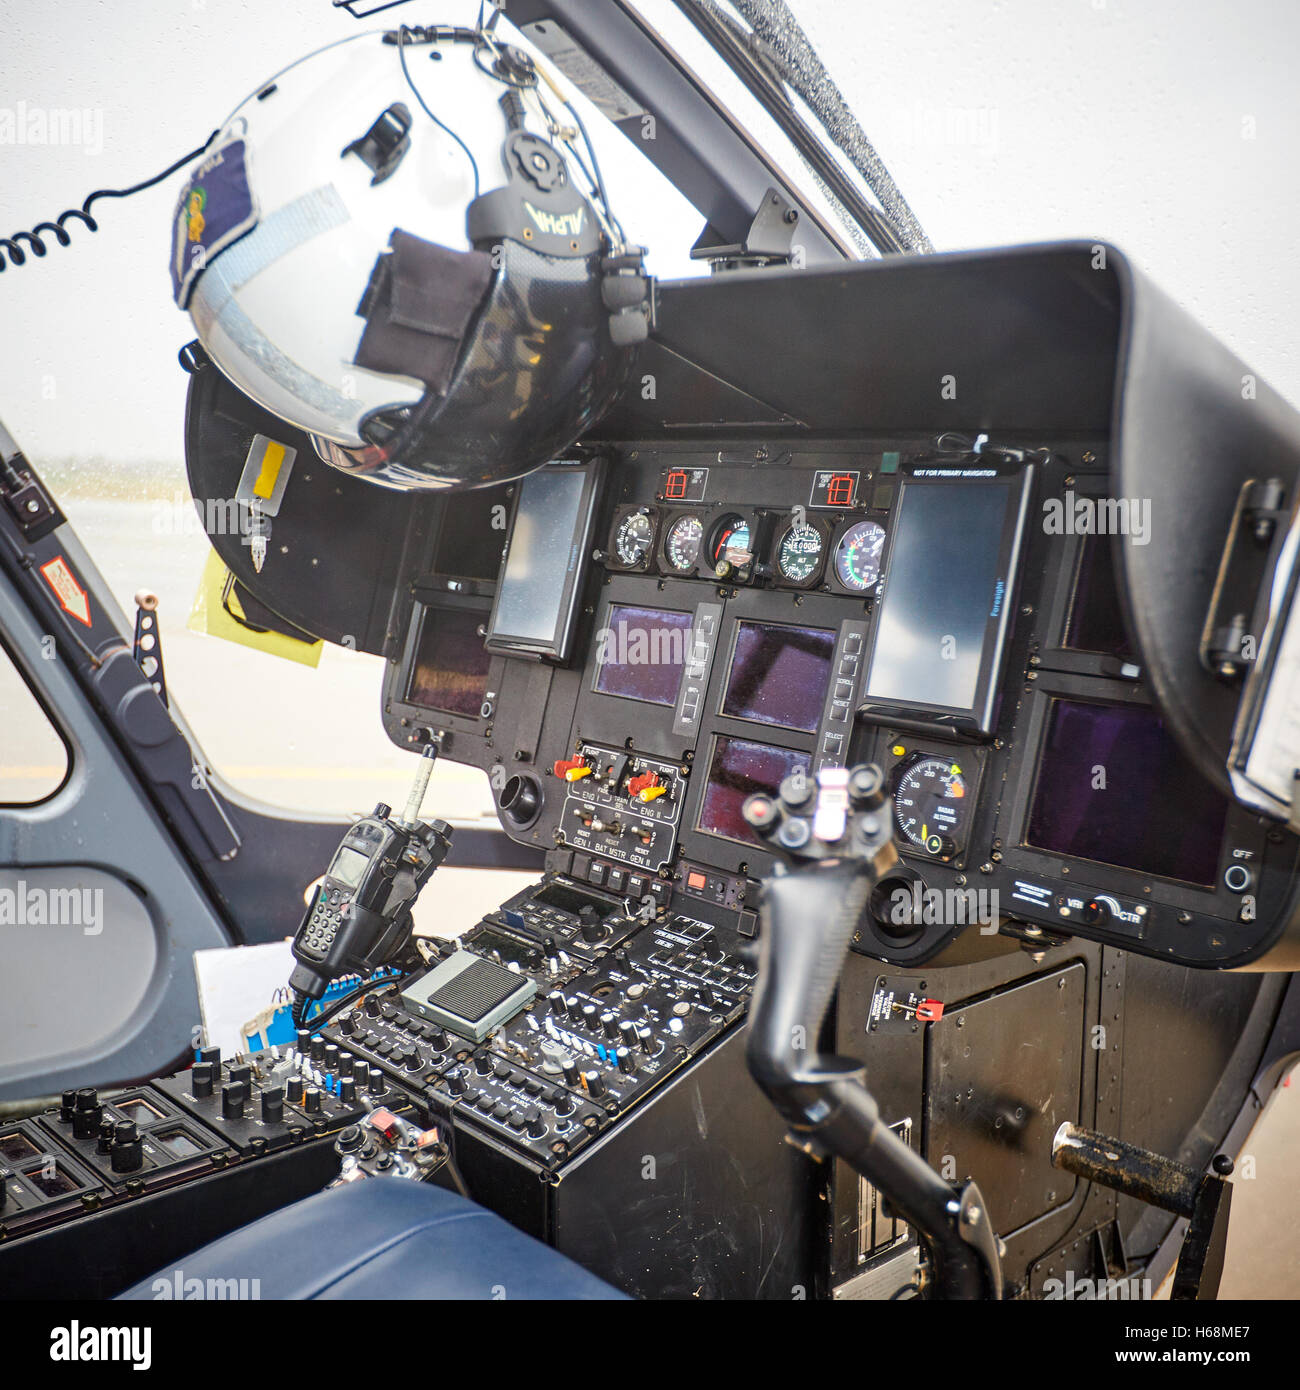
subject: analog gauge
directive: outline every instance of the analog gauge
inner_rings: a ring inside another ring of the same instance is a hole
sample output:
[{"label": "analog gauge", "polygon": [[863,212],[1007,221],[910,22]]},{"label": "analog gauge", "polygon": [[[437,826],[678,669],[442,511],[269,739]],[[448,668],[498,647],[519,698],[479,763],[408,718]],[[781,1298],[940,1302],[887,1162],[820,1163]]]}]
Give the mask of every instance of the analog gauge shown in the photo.
[{"label": "analog gauge", "polygon": [[777,546],[776,569],[781,579],[793,584],[805,584],[811,581],[819,571],[825,542],[822,533],[815,527],[805,522],[792,524],[782,534]]},{"label": "analog gauge", "polygon": [[717,523],[712,531],[709,547],[709,559],[714,568],[725,562],[741,570],[753,561],[750,549],[751,535],[749,523],[740,514],[730,513],[724,515]]},{"label": "analog gauge", "polygon": [[874,587],[880,575],[882,554],[885,540],[885,529],[875,521],[861,521],[851,526],[840,538],[835,554],[835,575],[844,588],[853,592],[866,592]]},{"label": "analog gauge", "polygon": [[941,757],[929,756],[919,759],[906,766],[897,779],[894,801],[896,821],[900,832],[910,844],[938,858],[949,858],[959,848],[968,812],[967,799],[968,788],[959,763]]},{"label": "analog gauge", "polygon": [[643,510],[623,516],[616,528],[613,549],[618,562],[627,569],[643,567],[652,545],[654,536],[654,525],[650,517]]},{"label": "analog gauge", "polygon": [[696,514],[680,516],[669,528],[664,545],[664,554],[667,565],[675,572],[684,574],[693,572],[698,561],[703,535],[703,523]]}]

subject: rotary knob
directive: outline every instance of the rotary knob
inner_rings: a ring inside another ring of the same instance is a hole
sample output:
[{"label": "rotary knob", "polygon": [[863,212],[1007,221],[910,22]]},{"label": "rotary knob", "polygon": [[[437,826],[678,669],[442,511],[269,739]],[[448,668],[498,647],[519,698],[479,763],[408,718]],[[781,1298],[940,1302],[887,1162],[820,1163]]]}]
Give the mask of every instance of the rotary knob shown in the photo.
[{"label": "rotary knob", "polygon": [[81,1088],[76,1092],[72,1120],[74,1137],[88,1140],[96,1137],[100,1121],[103,1116],[103,1108],[98,1099],[97,1091],[93,1088]]},{"label": "rotary knob", "polygon": [[286,1098],[290,1104],[301,1105],[304,1093],[304,1081],[302,1077],[294,1076],[287,1081],[286,1092]]},{"label": "rotary knob", "polygon": [[110,1160],[111,1169],[117,1173],[127,1173],[136,1171],[142,1166],[144,1158],[142,1140],[135,1121],[119,1121],[114,1128],[113,1143]]},{"label": "rotary knob", "polygon": [[338,1088],[338,1098],[343,1105],[348,1106],[355,1104],[356,1096],[356,1082],[353,1077],[347,1076],[340,1080]]},{"label": "rotary knob", "polygon": [[261,1120],[267,1124],[277,1124],[282,1122],[284,1115],[284,1103],[285,1095],[282,1087],[273,1087],[263,1092],[261,1098]]},{"label": "rotary knob", "polygon": [[195,1099],[212,1097],[214,1088],[214,1082],[213,1069],[211,1063],[198,1063],[191,1069],[190,1089],[192,1095]]},{"label": "rotary knob", "polygon": [[306,1089],[304,1095],[304,1108],[307,1114],[314,1115],[320,1115],[322,1111],[323,1094],[320,1088],[312,1086]]},{"label": "rotary knob", "polygon": [[244,1115],[244,1108],[248,1093],[247,1084],[242,1082],[232,1082],[223,1086],[221,1095],[222,1103],[222,1114],[224,1119],[229,1120],[241,1119]]},{"label": "rotary knob", "polygon": [[589,943],[594,943],[603,939],[607,934],[607,930],[594,908],[588,905],[580,909],[579,916],[579,931],[583,940]]},{"label": "rotary knob", "polygon": [[599,1071],[593,1069],[584,1073],[588,1093],[593,1099],[597,1099],[604,1095],[606,1089],[604,1080]]}]

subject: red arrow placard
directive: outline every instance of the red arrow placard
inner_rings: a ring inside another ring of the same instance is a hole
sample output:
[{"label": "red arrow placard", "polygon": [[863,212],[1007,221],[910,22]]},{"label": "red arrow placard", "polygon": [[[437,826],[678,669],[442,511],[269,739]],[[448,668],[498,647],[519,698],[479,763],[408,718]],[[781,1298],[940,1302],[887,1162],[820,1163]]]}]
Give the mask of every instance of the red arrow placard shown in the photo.
[{"label": "red arrow placard", "polygon": [[66,559],[60,555],[40,567],[40,571],[52,589],[62,609],[88,627],[92,627],[88,594],[81,586]]}]

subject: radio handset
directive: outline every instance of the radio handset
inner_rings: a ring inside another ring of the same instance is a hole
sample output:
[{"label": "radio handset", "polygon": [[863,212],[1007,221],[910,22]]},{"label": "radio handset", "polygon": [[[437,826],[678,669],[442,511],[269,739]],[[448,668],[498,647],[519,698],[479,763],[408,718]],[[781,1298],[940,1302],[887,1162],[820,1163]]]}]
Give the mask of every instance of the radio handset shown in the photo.
[{"label": "radio handset", "polygon": [[436,744],[424,749],[403,818],[394,819],[388,806],[380,802],[372,815],[358,820],[347,830],[306,911],[291,948],[297,963],[288,982],[294,992],[293,1017],[300,1024],[310,1002],[321,997],[332,980],[348,974],[369,974],[383,964],[400,963],[411,950],[413,922],[410,910],[427,880],[446,857],[451,845],[452,827],[442,820],[420,821],[419,814],[437,752]]}]

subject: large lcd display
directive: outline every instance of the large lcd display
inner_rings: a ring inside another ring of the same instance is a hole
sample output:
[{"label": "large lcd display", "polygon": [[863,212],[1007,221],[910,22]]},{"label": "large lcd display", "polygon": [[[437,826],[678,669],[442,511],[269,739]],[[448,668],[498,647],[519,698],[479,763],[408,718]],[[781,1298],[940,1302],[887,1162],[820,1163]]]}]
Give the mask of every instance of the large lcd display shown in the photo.
[{"label": "large lcd display", "polygon": [[994,684],[1011,610],[1012,591],[1030,479],[1027,469],[1022,475],[984,478],[908,476],[897,508],[866,690],[866,701],[909,710],[935,710],[968,717],[980,732],[991,732],[995,692]]},{"label": "large lcd display", "polygon": [[732,664],[721,713],[731,717],[813,733],[818,727],[832,671],[836,634],[833,630],[743,621],[738,624]]},{"label": "large lcd display", "polygon": [[719,735],[715,739],[713,754],[697,823],[699,830],[735,841],[758,845],[763,843],[743,819],[742,810],[745,799],[756,793],[775,794],[782,780],[798,769],[808,773],[811,755],[747,740]]},{"label": "large lcd display", "polygon": [[601,693],[671,707],[675,704],[681,677],[694,639],[693,614],[628,605],[612,604],[605,627],[597,634],[596,652],[597,666],[595,689]]},{"label": "large lcd display", "polygon": [[508,515],[510,499],[509,484],[494,487],[447,493],[443,500],[443,510],[432,570],[437,575],[488,581],[496,579],[500,556],[499,547],[484,543],[484,537],[501,530],[497,517]]},{"label": "large lcd display", "polygon": [[1029,846],[1204,886],[1214,884],[1229,803],[1186,760],[1155,710],[1139,705],[1099,704],[1057,698],[1050,711],[1025,838]]},{"label": "large lcd display", "polygon": [[1070,649],[1109,655],[1130,660],[1135,654],[1124,627],[1116,568],[1116,536],[1092,534],[1086,537],[1081,547],[1064,643]]},{"label": "large lcd display", "polygon": [[419,707],[472,718],[479,718],[485,697],[491,658],[478,631],[484,615],[479,609],[426,609],[423,619],[413,671],[407,693],[409,702]]},{"label": "large lcd display", "polygon": [[594,478],[591,466],[552,465],[530,474],[520,482],[515,514],[486,641],[487,648],[519,656],[548,656],[562,661],[568,655],[578,588],[586,553],[594,500]]}]

